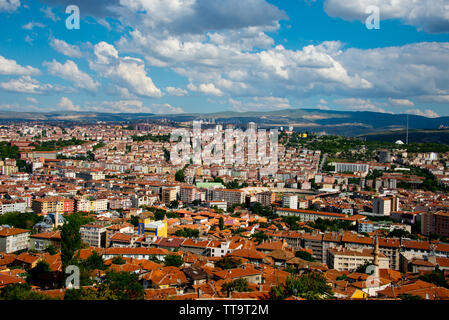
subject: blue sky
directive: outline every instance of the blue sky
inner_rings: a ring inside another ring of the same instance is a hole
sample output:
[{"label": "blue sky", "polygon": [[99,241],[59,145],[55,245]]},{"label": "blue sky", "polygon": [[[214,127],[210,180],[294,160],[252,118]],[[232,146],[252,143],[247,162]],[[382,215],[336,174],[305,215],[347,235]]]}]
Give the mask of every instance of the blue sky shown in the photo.
[{"label": "blue sky", "polygon": [[[310,108],[416,114],[432,117],[449,115],[449,0],[420,1],[412,0],[268,0],[132,0],[89,1],[85,0],[45,0],[39,1],[0,0],[0,110],[27,111],[84,111],[165,113],[239,111],[269,111],[290,108]],[[80,30],[66,29],[66,5],[76,4],[81,12]],[[378,6],[380,15],[380,30],[365,27],[366,8],[371,5]]]}]

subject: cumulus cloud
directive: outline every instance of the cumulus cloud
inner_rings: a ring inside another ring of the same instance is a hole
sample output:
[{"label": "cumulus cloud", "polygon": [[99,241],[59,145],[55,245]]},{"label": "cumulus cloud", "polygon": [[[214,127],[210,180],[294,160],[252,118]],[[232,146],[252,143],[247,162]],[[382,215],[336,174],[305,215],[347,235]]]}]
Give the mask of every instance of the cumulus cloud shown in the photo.
[{"label": "cumulus cloud", "polygon": [[127,92],[141,96],[157,98],[162,97],[162,93],[160,89],[156,87],[152,80],[147,74],[144,63],[141,59],[125,56],[127,57],[120,57],[115,47],[105,42],[101,42],[95,45],[94,50],[96,61],[89,61],[90,66],[91,68],[112,81],[118,86],[123,88]]},{"label": "cumulus cloud", "polygon": [[0,12],[4,11],[9,12],[13,12],[17,10],[20,6],[21,5],[20,0],[0,0]]},{"label": "cumulus cloud", "polygon": [[287,98],[273,97],[253,97],[248,101],[244,101],[231,98],[230,97],[229,102],[234,110],[238,112],[257,111],[270,111],[277,110],[288,109],[292,108],[288,99]]},{"label": "cumulus cloud", "polygon": [[433,111],[429,109],[427,109],[423,111],[419,109],[410,109],[412,110],[407,110],[406,113],[411,114],[413,114],[430,118],[438,118],[439,116],[438,114]]},{"label": "cumulus cloud", "polygon": [[32,21],[22,26],[23,29],[27,30],[31,30],[36,27],[40,28],[44,28],[45,26],[44,24],[37,22]]},{"label": "cumulus cloud", "polygon": [[51,62],[44,62],[43,65],[47,67],[49,73],[53,75],[74,83],[76,87],[87,90],[92,92],[96,91],[100,84],[92,79],[88,74],[80,70],[75,62],[68,60],[63,64],[60,63],[55,60]]},{"label": "cumulus cloud", "polygon": [[345,98],[341,99],[338,99],[333,101],[341,105],[350,110],[355,111],[368,111],[372,112],[389,113],[393,113],[382,108],[374,103],[369,99],[351,98]]},{"label": "cumulus cloud", "polygon": [[169,87],[167,87],[166,90],[170,95],[175,96],[185,96],[189,93],[187,91],[181,88]]},{"label": "cumulus cloud", "polygon": [[60,101],[57,106],[63,110],[76,111],[80,111],[80,106],[74,105],[72,101],[66,97],[62,97]]},{"label": "cumulus cloud", "polygon": [[405,24],[417,27],[417,29],[432,33],[445,33],[449,32],[449,4],[447,0],[433,0],[431,1],[425,0],[337,0],[326,0],[324,7],[327,14],[333,17],[339,17],[345,20],[360,20],[364,23],[369,14],[365,13],[367,6],[378,6],[380,10],[380,17],[382,20],[391,19],[399,19]]},{"label": "cumulus cloud", "polygon": [[16,61],[11,59],[8,59],[2,56],[0,56],[0,74],[3,75],[37,75],[41,74],[39,70],[30,66],[23,67],[23,66],[18,65]]},{"label": "cumulus cloud", "polygon": [[60,20],[61,19],[57,16],[55,14],[52,10],[51,7],[44,7],[46,8],[41,8],[41,12],[43,12],[46,18],[50,19],[54,22],[56,22]]},{"label": "cumulus cloud", "polygon": [[404,107],[413,107],[415,105],[414,102],[411,101],[407,99],[395,99],[389,98],[388,100],[392,105]]},{"label": "cumulus cloud", "polygon": [[36,104],[38,103],[38,100],[36,99],[31,97],[27,97],[26,100],[31,103]]},{"label": "cumulus cloud", "polygon": [[34,79],[29,76],[23,76],[18,79],[14,79],[0,83],[0,88],[6,91],[16,92],[21,93],[38,94],[42,94],[50,90],[54,87],[49,84],[41,84],[38,80]]},{"label": "cumulus cloud", "polygon": [[169,104],[152,104],[151,106],[147,106],[140,100],[133,99],[131,100],[105,101],[96,104],[90,103],[88,107],[91,110],[100,112],[121,113],[146,113],[163,114],[184,113],[183,109],[178,107],[174,107]]},{"label": "cumulus cloud", "polygon": [[206,95],[221,96],[223,95],[223,93],[220,89],[216,88],[214,84],[213,83],[209,83],[205,84],[203,83],[198,86],[191,84],[188,85],[189,90],[194,91],[200,92],[206,94]]},{"label": "cumulus cloud", "polygon": [[75,45],[71,45],[66,42],[63,40],[52,38],[50,41],[50,46],[56,50],[57,51],[67,56],[74,58],[78,58],[82,57],[82,53],[79,47]]}]

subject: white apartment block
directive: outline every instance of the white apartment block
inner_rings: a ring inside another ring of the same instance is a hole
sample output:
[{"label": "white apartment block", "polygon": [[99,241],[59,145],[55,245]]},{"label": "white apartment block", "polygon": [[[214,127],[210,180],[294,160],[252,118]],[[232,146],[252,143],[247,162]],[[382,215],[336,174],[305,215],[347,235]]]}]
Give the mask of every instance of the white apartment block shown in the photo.
[{"label": "white apartment block", "polygon": [[25,250],[29,248],[29,243],[30,231],[22,229],[5,227],[0,225],[0,252],[13,253],[21,250]]},{"label": "white apartment block", "polygon": [[369,165],[368,164],[358,163],[334,163],[335,167],[335,171],[338,173],[351,172],[363,172],[368,173],[369,169]]},{"label": "white apartment block", "polygon": [[101,247],[105,247],[106,243],[107,226],[98,225],[94,224],[85,224],[87,225],[83,225],[80,229],[81,237],[82,241],[88,244],[89,246],[101,248]]},{"label": "white apartment block", "polygon": [[282,198],[282,206],[285,208],[294,209],[298,209],[298,196],[293,194],[284,194]]}]

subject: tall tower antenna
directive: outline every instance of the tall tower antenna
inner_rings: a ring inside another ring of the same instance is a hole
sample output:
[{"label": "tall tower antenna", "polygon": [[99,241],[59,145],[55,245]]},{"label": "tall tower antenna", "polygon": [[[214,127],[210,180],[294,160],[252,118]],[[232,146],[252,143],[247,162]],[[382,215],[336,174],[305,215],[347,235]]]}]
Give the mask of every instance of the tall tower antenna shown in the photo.
[{"label": "tall tower antenna", "polygon": [[407,126],[406,141],[407,146],[409,143],[409,114],[407,114]]}]

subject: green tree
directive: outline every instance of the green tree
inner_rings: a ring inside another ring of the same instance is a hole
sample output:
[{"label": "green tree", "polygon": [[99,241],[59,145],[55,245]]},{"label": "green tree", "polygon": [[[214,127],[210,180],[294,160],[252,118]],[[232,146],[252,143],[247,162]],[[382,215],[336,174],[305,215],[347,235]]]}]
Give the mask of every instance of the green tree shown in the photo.
[{"label": "green tree", "polygon": [[269,240],[269,236],[264,233],[265,232],[260,231],[252,235],[251,239],[256,241],[259,244],[263,242],[264,241]]},{"label": "green tree", "polygon": [[230,257],[226,256],[216,262],[215,266],[224,270],[227,270],[235,268],[241,265],[241,264],[240,260]]},{"label": "green tree", "polygon": [[138,275],[134,273],[110,271],[106,273],[105,283],[115,296],[117,296],[119,300],[140,300],[144,299],[144,289],[142,285],[138,280]]},{"label": "green tree", "polygon": [[312,255],[308,252],[302,250],[295,252],[295,256],[301,259],[312,262],[315,261]]},{"label": "green tree", "polygon": [[34,268],[33,268],[28,271],[28,275],[26,280],[29,284],[38,286],[43,287],[49,285],[48,280],[50,279],[51,275],[51,271],[48,263],[44,261],[39,261]]},{"label": "green tree", "polygon": [[61,257],[64,270],[67,265],[69,265],[73,258],[74,254],[77,250],[81,249],[82,245],[80,230],[81,224],[80,219],[76,218],[68,219],[68,221],[62,226],[61,233]]},{"label": "green tree", "polygon": [[220,217],[219,220],[219,226],[220,230],[224,230],[225,226],[224,225],[224,221],[223,217]]},{"label": "green tree", "polygon": [[175,175],[175,180],[179,182],[185,182],[185,178],[184,171],[182,170],[178,170]]},{"label": "green tree", "polygon": [[165,256],[164,265],[167,266],[173,266],[178,268],[181,267],[184,263],[184,262],[181,256],[170,254],[172,255],[167,255]]},{"label": "green tree", "polygon": [[249,286],[247,279],[241,278],[232,281],[224,283],[222,287],[222,291],[228,293],[236,291],[237,292],[249,292],[253,291]]},{"label": "green tree", "polygon": [[126,262],[121,256],[117,256],[113,258],[111,262],[114,264],[118,265],[122,265],[126,263]]},{"label": "green tree", "polygon": [[93,253],[84,261],[84,265],[87,269],[92,270],[98,269],[103,270],[104,270],[108,267],[106,266],[105,266],[104,262],[101,256],[95,251],[93,251]]},{"label": "green tree", "polygon": [[422,275],[419,278],[420,280],[432,283],[440,287],[442,287],[449,288],[449,286],[443,273],[443,272],[437,269],[438,270],[435,270],[430,273]]},{"label": "green tree", "polygon": [[31,290],[31,286],[28,284],[13,284],[0,289],[0,300],[54,300],[47,296]]},{"label": "green tree", "polygon": [[331,287],[329,286],[325,277],[321,274],[317,272],[310,272],[312,273],[303,274],[299,276],[288,276],[284,284],[279,284],[271,288],[270,293],[270,300],[283,300],[291,296],[300,297],[309,300],[322,300],[332,295]]}]

